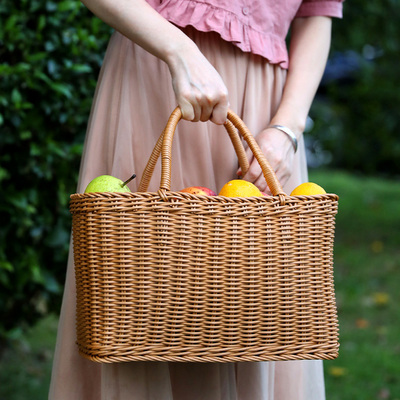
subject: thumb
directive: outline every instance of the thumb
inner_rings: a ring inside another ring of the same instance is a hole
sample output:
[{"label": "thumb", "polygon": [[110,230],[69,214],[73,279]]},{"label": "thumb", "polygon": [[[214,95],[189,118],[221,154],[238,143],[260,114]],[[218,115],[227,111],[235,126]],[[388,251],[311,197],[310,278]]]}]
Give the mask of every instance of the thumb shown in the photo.
[{"label": "thumb", "polygon": [[182,119],[186,120],[191,121],[194,119],[195,115],[194,109],[192,105],[188,102],[185,100],[180,99],[180,101],[178,101],[179,108],[181,109],[182,117]]}]

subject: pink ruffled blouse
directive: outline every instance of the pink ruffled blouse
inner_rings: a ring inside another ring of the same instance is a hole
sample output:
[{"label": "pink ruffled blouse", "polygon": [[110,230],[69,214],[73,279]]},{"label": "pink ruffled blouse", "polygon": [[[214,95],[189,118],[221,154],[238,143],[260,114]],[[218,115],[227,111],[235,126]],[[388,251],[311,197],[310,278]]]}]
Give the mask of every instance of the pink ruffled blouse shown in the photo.
[{"label": "pink ruffled blouse", "polygon": [[147,0],[150,5],[169,21],[180,27],[192,26],[198,30],[206,32],[213,31],[219,33],[224,40],[231,42],[245,52],[251,52],[266,58],[270,63],[279,64],[283,68],[288,68],[288,54],[285,40],[291,23],[295,17],[324,16],[342,18],[342,0],[197,0]]}]

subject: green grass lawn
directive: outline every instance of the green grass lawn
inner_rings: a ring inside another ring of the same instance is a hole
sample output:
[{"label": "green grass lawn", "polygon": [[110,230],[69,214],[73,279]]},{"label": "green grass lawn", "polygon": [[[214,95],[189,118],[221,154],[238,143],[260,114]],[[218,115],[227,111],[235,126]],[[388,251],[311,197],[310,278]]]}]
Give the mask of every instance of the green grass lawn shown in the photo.
[{"label": "green grass lawn", "polygon": [[400,399],[400,325],[399,312],[400,296],[399,283],[400,261],[400,182],[369,178],[358,178],[345,173],[324,171],[312,171],[309,179],[324,186],[327,191],[340,195],[335,242],[334,265],[340,332],[340,345],[339,357],[335,360],[325,362],[325,369],[327,400],[369,400]]},{"label": "green grass lawn", "polygon": [[54,316],[50,315],[28,331],[28,334],[23,337],[19,337],[12,342],[10,347],[5,350],[0,360],[0,400],[46,400],[48,397],[48,390],[51,372],[53,354],[55,343],[58,319]]},{"label": "green grass lawn", "polygon": [[[400,255],[400,182],[370,178],[362,178],[338,171],[311,171],[310,180],[322,185],[326,190],[340,195],[335,244],[335,279],[340,329],[340,350],[338,359],[325,362],[327,400],[400,400],[400,329],[399,314],[400,294],[399,285]],[[57,319],[50,316],[35,327],[22,339],[16,340],[4,353],[0,362],[0,400],[46,400],[56,333]]]}]

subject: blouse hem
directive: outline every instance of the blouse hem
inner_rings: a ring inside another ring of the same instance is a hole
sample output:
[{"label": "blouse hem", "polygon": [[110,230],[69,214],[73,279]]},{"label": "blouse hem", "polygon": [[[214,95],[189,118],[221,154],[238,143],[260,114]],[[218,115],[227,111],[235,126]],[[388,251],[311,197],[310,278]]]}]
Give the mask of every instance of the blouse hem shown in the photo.
[{"label": "blouse hem", "polygon": [[288,56],[286,47],[286,43],[279,43],[279,39],[270,35],[266,36],[240,20],[236,14],[209,4],[184,0],[173,1],[167,0],[157,7],[157,11],[165,18],[176,25],[182,28],[188,26],[192,26],[196,29],[203,32],[215,32],[219,34],[223,40],[230,42],[245,52],[249,52],[264,57],[272,64],[279,64],[283,69],[288,69]]}]

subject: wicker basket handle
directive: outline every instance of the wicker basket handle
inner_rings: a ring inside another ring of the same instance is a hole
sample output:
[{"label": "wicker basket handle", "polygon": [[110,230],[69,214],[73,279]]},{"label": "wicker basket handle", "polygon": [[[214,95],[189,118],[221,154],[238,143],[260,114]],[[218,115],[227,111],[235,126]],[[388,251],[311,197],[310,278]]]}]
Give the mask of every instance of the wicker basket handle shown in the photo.
[{"label": "wicker basket handle", "polygon": [[[172,142],[176,127],[182,116],[180,108],[178,106],[172,113],[163,132],[159,140],[160,144],[157,143],[146,167],[141,181],[139,187],[139,191],[146,191],[155,164],[159,156],[159,152],[158,147],[161,147],[161,167],[162,165],[160,188],[161,191],[170,191],[171,181],[171,164]],[[254,138],[244,123],[232,110],[228,110],[228,120],[225,124],[225,127],[232,139],[233,125],[248,144],[255,157],[259,163],[266,181],[273,195],[285,195],[281,186],[273,170],[266,159]],[[235,138],[233,142],[241,167],[244,172],[248,170],[248,161],[246,166],[244,166],[245,162],[242,158],[247,159],[239,139],[240,146],[235,146]]]},{"label": "wicker basket handle", "polygon": [[[164,135],[165,129],[160,136],[154,148],[142,175],[138,188],[138,192],[146,192],[147,190],[156,165],[158,159],[161,153],[162,146]],[[224,126],[230,138],[236,153],[238,157],[238,161],[241,169],[244,175],[249,169],[249,163],[247,158],[246,153],[239,135],[236,128],[231,121],[227,120]],[[175,110],[179,114],[180,110],[179,111]]]}]

